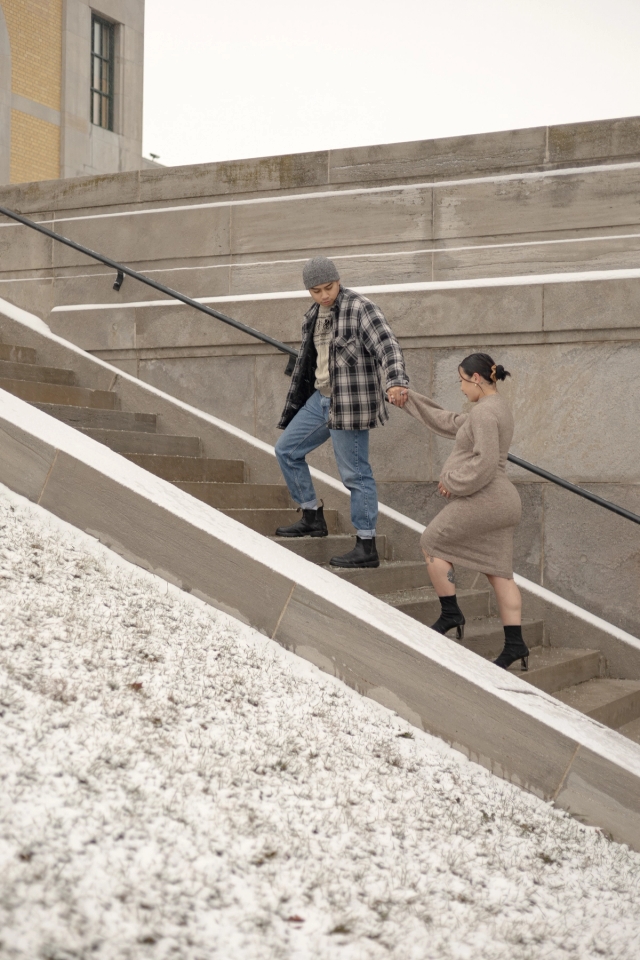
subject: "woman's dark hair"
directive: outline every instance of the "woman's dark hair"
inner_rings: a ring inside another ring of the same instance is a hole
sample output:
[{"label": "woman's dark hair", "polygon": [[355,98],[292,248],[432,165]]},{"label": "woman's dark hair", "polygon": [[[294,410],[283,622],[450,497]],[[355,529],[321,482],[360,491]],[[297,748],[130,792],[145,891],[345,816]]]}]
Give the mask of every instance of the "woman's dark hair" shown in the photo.
[{"label": "woman's dark hair", "polygon": [[476,372],[486,381],[490,383],[504,380],[511,375],[501,364],[495,364],[493,359],[488,354],[482,353],[475,353],[468,356],[461,362],[459,366],[467,376],[471,376]]}]

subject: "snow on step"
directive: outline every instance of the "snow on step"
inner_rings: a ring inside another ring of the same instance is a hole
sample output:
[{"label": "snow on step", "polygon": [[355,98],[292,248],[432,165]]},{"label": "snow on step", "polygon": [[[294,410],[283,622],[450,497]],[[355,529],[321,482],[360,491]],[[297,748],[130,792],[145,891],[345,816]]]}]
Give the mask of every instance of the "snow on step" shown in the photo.
[{"label": "snow on step", "polygon": [[0,741],[0,955],[14,960],[88,955],[106,960],[153,957],[271,960],[282,957],[359,960],[485,957],[500,960],[559,955],[567,959],[637,956],[640,939],[636,892],[640,857],[473,763],[231,618],[123,561],[87,536],[0,486],[0,719],[3,735]]}]

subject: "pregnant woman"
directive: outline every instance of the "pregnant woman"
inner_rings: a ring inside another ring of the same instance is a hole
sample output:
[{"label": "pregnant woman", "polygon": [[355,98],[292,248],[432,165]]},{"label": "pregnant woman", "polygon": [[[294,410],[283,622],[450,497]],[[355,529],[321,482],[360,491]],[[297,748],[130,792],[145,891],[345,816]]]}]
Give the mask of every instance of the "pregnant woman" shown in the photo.
[{"label": "pregnant woman", "polygon": [[529,651],[522,637],[520,592],[513,579],[512,562],[514,529],[521,517],[520,498],[505,469],[514,426],[510,408],[497,391],[496,383],[511,375],[486,354],[478,353],[466,357],[458,367],[461,390],[472,406],[470,413],[456,413],[445,410],[428,398],[404,388],[396,403],[438,435],[455,440],[454,447],[440,474],[438,491],[449,502],[422,533],[421,544],[431,581],[440,599],[441,615],[432,628],[442,634],[456,627],[458,639],[464,638],[465,617],[457,603],[454,570],[455,563],[484,573],[494,589],[505,636],[504,649],[494,662],[505,669],[520,658],[523,671],[527,670]]}]

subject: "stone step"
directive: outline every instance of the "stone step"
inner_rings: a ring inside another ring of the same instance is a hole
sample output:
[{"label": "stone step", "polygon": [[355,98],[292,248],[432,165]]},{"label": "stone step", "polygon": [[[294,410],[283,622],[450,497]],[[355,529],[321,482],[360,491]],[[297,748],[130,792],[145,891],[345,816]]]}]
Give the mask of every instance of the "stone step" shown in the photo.
[{"label": "stone step", "polygon": [[[275,536],[275,530],[281,526],[287,526],[296,522],[301,518],[301,514],[297,510],[280,508],[282,509],[224,509],[223,512],[241,523],[266,536]],[[339,532],[339,519],[337,510],[325,510],[324,515],[330,535]],[[326,538],[278,538],[278,540],[295,539],[311,540],[316,539],[328,539]]]},{"label": "stone step", "polygon": [[[543,647],[532,648],[529,660],[529,670],[523,678],[539,689],[552,693],[599,677],[601,670],[602,655],[596,650],[572,649],[561,647]],[[520,674],[520,662],[512,666],[510,670]]]},{"label": "stone step", "polygon": [[76,381],[75,373],[71,370],[13,361],[6,361],[0,358],[0,378],[5,379],[34,381],[59,384],[74,385]]},{"label": "stone step", "polygon": [[138,431],[154,433],[156,429],[156,414],[134,413],[124,411],[99,409],[58,404],[35,403],[33,405],[54,417],[76,428],[91,427],[98,429],[133,431]]},{"label": "stone step", "polygon": [[36,349],[20,346],[0,343],[0,360],[10,362],[29,364],[35,364],[37,359]]},{"label": "stone step", "polygon": [[234,509],[244,510],[251,509],[291,509],[292,502],[287,487],[281,484],[261,484],[173,481],[174,485],[216,508],[227,511]]},{"label": "stone step", "polygon": [[[430,625],[436,621],[440,615],[441,609],[440,602],[433,588],[423,587],[412,591],[400,591],[396,593],[382,596],[381,599],[415,619],[425,624]],[[477,618],[488,617],[490,613],[490,602],[491,596],[489,590],[458,590],[457,595],[461,607],[468,622]]]},{"label": "stone step", "polygon": [[200,438],[193,436],[162,435],[137,431],[127,431],[87,428],[80,428],[83,433],[104,444],[116,452],[126,454],[154,454],[175,456],[198,457],[200,450]]},{"label": "stone step", "polygon": [[[468,619],[465,628],[465,635],[464,640],[456,641],[468,649],[488,659],[495,659],[503,649],[504,643],[504,629],[499,619],[494,617],[487,617],[480,619]],[[530,649],[542,645],[544,621],[523,619],[522,626],[523,638]],[[455,639],[455,629],[451,629],[448,635],[451,639]]]},{"label": "stone step", "polygon": [[30,403],[45,403],[107,409],[116,409],[118,405],[118,395],[109,391],[95,390],[81,387],[13,379],[0,379],[0,388]]},{"label": "stone step", "polygon": [[[275,542],[310,561],[321,565],[328,564],[332,557],[345,554],[355,546],[355,535],[332,535],[322,538],[289,538],[271,537]],[[385,557],[387,548],[386,536],[376,537],[377,548],[381,560]],[[324,511],[326,516],[328,511]]]},{"label": "stone step", "polygon": [[126,453],[126,458],[154,474],[172,482],[180,481],[243,484],[245,475],[245,463],[241,460],[210,459],[196,456],[177,456],[150,454]]},{"label": "stone step", "polygon": [[426,587],[430,584],[425,561],[392,561],[383,563],[376,569],[350,569],[331,568],[331,571],[369,593],[378,596],[390,594],[402,590],[411,590]]},{"label": "stone step", "polygon": [[619,728],[640,718],[640,681],[603,678],[590,680],[572,687],[554,692],[553,697],[609,727]]}]

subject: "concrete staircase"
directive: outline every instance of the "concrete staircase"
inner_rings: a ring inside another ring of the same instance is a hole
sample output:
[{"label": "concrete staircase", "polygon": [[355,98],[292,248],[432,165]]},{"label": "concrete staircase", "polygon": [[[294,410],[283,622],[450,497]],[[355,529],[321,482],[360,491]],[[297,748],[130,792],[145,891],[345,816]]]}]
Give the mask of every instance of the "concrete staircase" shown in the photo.
[{"label": "concrete staircase", "polygon": [[[640,117],[415,143],[391,144],[282,157],[0,188],[1,203],[210,305],[286,343],[297,346],[308,295],[300,289],[301,262],[318,251],[336,258],[345,284],[362,288],[383,310],[401,342],[413,386],[453,410],[460,403],[457,383],[449,372],[463,355],[485,349],[514,373],[505,389],[517,418],[513,452],[636,512],[640,512],[640,429],[624,384],[632,381],[640,350]],[[0,295],[42,318],[54,333],[142,381],[271,445],[277,440],[274,407],[283,403],[283,357],[260,343],[128,277],[119,291],[113,290],[114,271],[24,227],[0,217]],[[638,633],[637,550],[635,527],[557,488],[515,469],[511,475],[520,485],[524,510],[514,549],[519,573],[634,635]],[[371,453],[382,502],[423,525],[431,519],[446,444],[417,435],[420,426],[393,412],[392,430],[376,431]],[[582,376],[587,372],[600,401],[595,419],[585,406]],[[336,478],[334,459],[321,449],[310,463]],[[390,452],[392,444],[409,452],[401,464]],[[230,380],[242,384],[242,397],[222,386]],[[173,426],[160,433],[186,433]]]},{"label": "concrete staircase", "polygon": [[[290,540],[271,536],[276,527],[296,520],[296,510],[284,484],[249,482],[244,460],[204,457],[200,437],[158,433],[158,418],[154,413],[122,411],[116,391],[91,389],[77,384],[75,371],[39,364],[35,348],[0,343],[0,387],[98,441],[142,467],[315,564],[328,565],[331,557],[348,549],[354,540],[348,523],[339,510],[325,510],[330,533],[327,538]],[[523,679],[568,705],[640,743],[640,679],[610,677],[607,660],[599,650],[573,646],[570,630],[559,636],[556,629],[551,647],[543,619],[524,619],[523,632],[531,651],[529,673],[521,673],[518,664],[510,668]],[[426,567],[423,562],[394,559],[394,546],[383,534],[377,542],[383,562],[378,570],[328,570],[422,623],[429,625],[439,616],[439,601],[429,584]],[[465,639],[459,643],[486,659],[494,659],[502,648],[503,635],[491,592],[480,575],[464,578],[458,595],[467,619]]]}]

